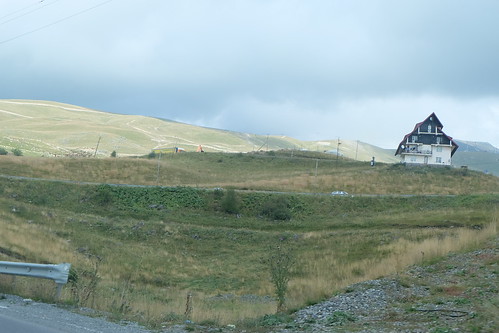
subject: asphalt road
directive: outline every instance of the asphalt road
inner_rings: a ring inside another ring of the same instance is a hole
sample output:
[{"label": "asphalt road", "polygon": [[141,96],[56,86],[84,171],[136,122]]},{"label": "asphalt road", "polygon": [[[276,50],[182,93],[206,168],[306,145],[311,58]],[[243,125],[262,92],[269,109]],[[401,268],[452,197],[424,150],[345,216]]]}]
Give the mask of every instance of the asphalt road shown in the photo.
[{"label": "asphalt road", "polygon": [[102,315],[89,309],[80,309],[89,315],[84,315],[73,312],[52,304],[39,303],[31,300],[11,295],[0,295],[0,333],[98,333],[148,333],[152,332],[135,323],[129,322],[114,323],[107,320]]},{"label": "asphalt road", "polygon": [[13,318],[0,314],[0,332],[11,333],[61,333],[61,331],[50,328],[44,327],[39,324],[33,324],[24,320],[20,320],[15,318]]}]

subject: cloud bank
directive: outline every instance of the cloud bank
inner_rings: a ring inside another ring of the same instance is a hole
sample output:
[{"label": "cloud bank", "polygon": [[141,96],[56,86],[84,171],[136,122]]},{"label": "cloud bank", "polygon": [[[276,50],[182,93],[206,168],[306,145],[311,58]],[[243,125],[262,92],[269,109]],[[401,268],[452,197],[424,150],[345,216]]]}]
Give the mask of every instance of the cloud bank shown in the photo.
[{"label": "cloud bank", "polygon": [[199,125],[258,134],[285,135],[305,140],[344,139],[359,140],[392,149],[415,124],[435,112],[444,125],[444,131],[454,138],[473,141],[487,141],[499,147],[499,39],[495,36],[498,26],[499,2],[480,0],[472,2],[440,1],[336,0],[249,0],[117,1],[19,0],[0,3],[0,33],[0,98],[45,99],[75,104],[111,112],[148,115]]}]

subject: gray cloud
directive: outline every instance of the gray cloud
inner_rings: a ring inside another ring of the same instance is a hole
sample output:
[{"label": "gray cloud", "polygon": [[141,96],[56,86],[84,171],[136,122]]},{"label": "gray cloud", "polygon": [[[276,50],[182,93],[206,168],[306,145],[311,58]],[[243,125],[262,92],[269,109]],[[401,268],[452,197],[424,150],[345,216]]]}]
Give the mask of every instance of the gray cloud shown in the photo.
[{"label": "gray cloud", "polygon": [[[392,148],[406,132],[432,112],[436,112],[450,135],[461,139],[487,141],[499,146],[498,94],[499,88],[499,40],[495,35],[499,5],[496,1],[400,1],[378,0],[371,1],[289,0],[195,1],[123,0],[106,3],[100,0],[78,2],[63,0],[46,0],[42,3],[32,0],[21,0],[14,2],[0,1],[0,13],[8,13],[29,6],[40,9],[30,14],[0,18],[0,98],[26,98],[55,100],[118,113],[142,114],[232,130],[263,134],[280,134],[305,139],[357,139]],[[72,18],[10,41],[5,41],[68,17]],[[99,4],[103,5],[75,16],[71,16]],[[477,119],[470,124],[469,115],[474,115]]]}]

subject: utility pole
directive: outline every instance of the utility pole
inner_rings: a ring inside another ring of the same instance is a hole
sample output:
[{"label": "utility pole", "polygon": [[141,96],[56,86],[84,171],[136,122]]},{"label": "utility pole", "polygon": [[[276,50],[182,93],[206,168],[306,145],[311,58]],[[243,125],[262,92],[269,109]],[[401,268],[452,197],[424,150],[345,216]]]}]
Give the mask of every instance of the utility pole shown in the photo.
[{"label": "utility pole", "polygon": [[337,147],[337,161],[339,158],[340,151],[340,147],[341,141],[340,143],[340,139],[338,136]]},{"label": "utility pole", "polygon": [[101,137],[100,135],[96,146],[96,148],[94,153],[94,157],[95,159],[98,149],[101,139]]},{"label": "utility pole", "polygon": [[160,152],[158,156],[157,172],[157,185],[159,186],[160,169],[160,163],[161,155],[162,153]]},{"label": "utility pole", "polygon": [[355,160],[357,160],[358,156],[358,150],[359,140],[357,140],[356,147],[356,151]]}]

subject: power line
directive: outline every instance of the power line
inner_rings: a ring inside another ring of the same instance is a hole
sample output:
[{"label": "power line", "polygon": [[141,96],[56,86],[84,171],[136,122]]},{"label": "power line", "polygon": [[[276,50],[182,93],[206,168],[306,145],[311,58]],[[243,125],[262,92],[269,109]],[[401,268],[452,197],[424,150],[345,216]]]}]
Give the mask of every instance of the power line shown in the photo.
[{"label": "power line", "polygon": [[19,12],[21,12],[34,6],[39,4],[40,2],[44,2],[42,1],[38,1],[22,8],[9,13],[2,16],[0,16],[0,20],[18,13]]},{"label": "power line", "polygon": [[53,22],[42,26],[24,33],[20,34],[8,39],[1,41],[0,40],[0,45],[17,39],[44,29],[55,25],[80,15],[111,2],[112,0],[108,0],[100,3],[96,5],[83,10]]},{"label": "power line", "polygon": [[[55,0],[55,1],[43,5],[43,2],[45,1],[38,1],[38,3],[42,3],[42,5],[36,8],[22,14],[18,15],[3,22],[0,22],[0,26],[6,24],[19,18],[23,17],[32,13],[40,10],[44,8],[45,7],[52,5],[56,3],[61,0]],[[25,9],[32,7],[34,5],[29,5],[31,6],[28,6],[23,9],[18,10],[6,16],[7,17],[13,15],[13,14],[24,10]],[[0,18],[1,19],[5,17]]]}]

